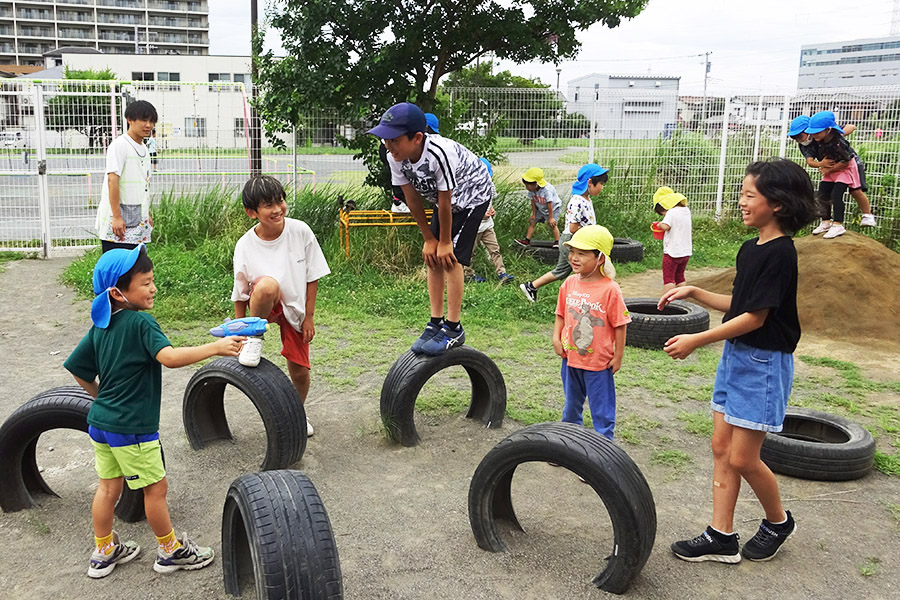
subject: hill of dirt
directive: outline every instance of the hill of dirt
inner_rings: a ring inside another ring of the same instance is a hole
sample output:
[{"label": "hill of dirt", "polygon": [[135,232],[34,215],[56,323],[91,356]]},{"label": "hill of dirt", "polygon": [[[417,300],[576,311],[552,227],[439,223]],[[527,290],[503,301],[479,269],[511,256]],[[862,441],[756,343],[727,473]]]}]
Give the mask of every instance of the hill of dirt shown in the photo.
[{"label": "hill of dirt", "polygon": [[[794,240],[798,256],[798,310],[803,332],[845,338],[856,343],[865,343],[869,340],[882,340],[894,343],[900,342],[900,255],[871,239],[857,233],[849,232],[842,236],[828,241],[819,237],[807,236]],[[696,280],[690,284],[719,293],[731,294],[735,270],[731,268],[719,274]]]}]

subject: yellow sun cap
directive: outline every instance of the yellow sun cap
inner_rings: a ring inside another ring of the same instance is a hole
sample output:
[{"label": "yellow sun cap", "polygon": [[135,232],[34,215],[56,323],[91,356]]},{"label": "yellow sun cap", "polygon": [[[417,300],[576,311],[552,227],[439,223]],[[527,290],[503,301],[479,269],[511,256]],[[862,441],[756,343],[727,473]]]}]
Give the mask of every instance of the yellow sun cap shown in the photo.
[{"label": "yellow sun cap", "polygon": [[667,211],[678,205],[682,202],[686,202],[686,197],[678,192],[663,195],[657,202]]},{"label": "yellow sun cap", "polygon": [[614,239],[612,235],[605,226],[598,225],[589,225],[578,230],[569,241],[563,243],[571,247],[586,250],[599,250],[604,256],[608,257],[612,250],[614,243]]},{"label": "yellow sun cap", "polygon": [[542,169],[538,167],[531,167],[522,176],[523,180],[530,183],[536,183],[540,188],[546,187],[547,183],[544,177],[544,173]]}]

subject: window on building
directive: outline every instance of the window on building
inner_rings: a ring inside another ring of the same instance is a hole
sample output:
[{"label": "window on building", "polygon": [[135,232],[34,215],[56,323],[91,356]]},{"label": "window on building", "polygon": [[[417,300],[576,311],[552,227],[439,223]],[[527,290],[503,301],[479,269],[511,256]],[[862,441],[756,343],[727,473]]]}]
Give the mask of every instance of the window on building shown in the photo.
[{"label": "window on building", "polygon": [[209,82],[231,82],[231,75],[228,73],[209,73]]},{"label": "window on building", "polygon": [[162,81],[179,82],[180,80],[180,73],[176,72],[159,72],[157,75],[158,81]]},{"label": "window on building", "polygon": [[201,117],[186,117],[184,131],[185,137],[206,137],[206,119]]},{"label": "window on building", "polygon": [[245,122],[244,118],[240,117],[238,118],[234,118],[234,138],[241,138],[245,137]]},{"label": "window on building", "polygon": [[155,77],[153,72],[132,72],[131,77],[132,81],[154,81]]}]

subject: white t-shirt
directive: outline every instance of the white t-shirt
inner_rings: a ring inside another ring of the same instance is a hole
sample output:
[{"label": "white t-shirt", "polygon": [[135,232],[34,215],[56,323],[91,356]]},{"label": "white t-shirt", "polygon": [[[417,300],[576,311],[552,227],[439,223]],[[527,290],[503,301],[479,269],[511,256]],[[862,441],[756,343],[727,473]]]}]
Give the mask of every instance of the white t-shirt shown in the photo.
[{"label": "white t-shirt", "polygon": [[[152,229],[149,222],[150,209],[149,182],[151,171],[148,148],[142,143],[136,142],[126,133],[115,138],[107,150],[106,175],[104,179],[95,225],[101,240],[129,243],[149,243]],[[125,238],[121,239],[114,236],[111,226],[112,213],[109,201],[109,173],[118,174],[120,212],[126,226]]]},{"label": "white t-shirt", "polygon": [[437,205],[437,191],[452,191],[451,204],[453,212],[480,205],[493,199],[496,195],[496,190],[486,166],[475,154],[457,142],[441,136],[426,134],[422,155],[418,162],[403,160],[398,164],[388,152],[387,159],[391,172],[392,184],[401,186],[410,182],[416,191],[425,199]]},{"label": "white t-shirt", "polygon": [[664,235],[663,246],[664,253],[673,258],[678,258],[692,255],[692,219],[690,211],[686,206],[676,206],[667,211],[661,223],[669,225],[670,229],[666,230]]},{"label": "white t-shirt", "polygon": [[314,234],[308,225],[300,220],[285,218],[285,228],[277,239],[270,241],[261,240],[253,227],[236,242],[234,253],[234,286],[231,301],[247,301],[250,296],[251,286],[265,276],[272,277],[279,283],[284,314],[289,323],[298,331],[306,315],[305,310],[307,284],[329,274],[330,270]]},{"label": "white t-shirt", "polygon": [[569,201],[567,208],[565,220],[565,230],[569,232],[569,224],[576,223],[581,227],[597,224],[593,205],[590,199],[580,195],[573,195]]}]

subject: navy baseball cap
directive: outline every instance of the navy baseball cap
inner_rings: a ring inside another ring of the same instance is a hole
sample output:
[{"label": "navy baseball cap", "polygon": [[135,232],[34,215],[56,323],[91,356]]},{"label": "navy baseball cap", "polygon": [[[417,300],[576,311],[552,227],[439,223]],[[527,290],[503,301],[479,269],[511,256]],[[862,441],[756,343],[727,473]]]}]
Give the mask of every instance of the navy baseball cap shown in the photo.
[{"label": "navy baseball cap", "polygon": [[412,103],[405,102],[396,104],[390,108],[382,115],[379,125],[366,132],[383,139],[393,139],[408,133],[426,132],[426,119],[422,110]]},{"label": "navy baseball cap", "polygon": [[109,294],[109,290],[115,287],[119,278],[130,270],[135,264],[141,252],[144,248],[144,244],[140,244],[132,250],[128,250],[119,248],[110,250],[102,254],[95,266],[92,280],[94,292],[96,296],[91,306],[91,317],[94,325],[101,329],[108,327],[112,311],[112,304]]}]

